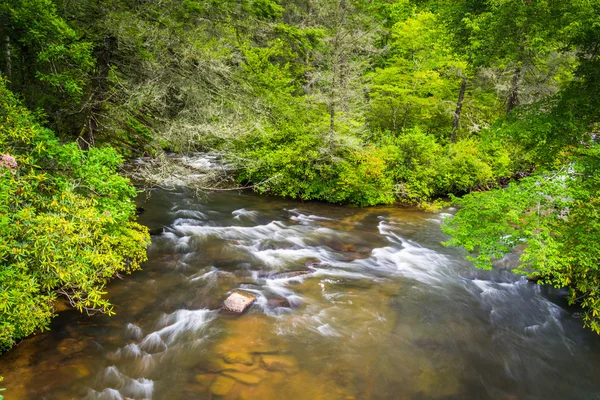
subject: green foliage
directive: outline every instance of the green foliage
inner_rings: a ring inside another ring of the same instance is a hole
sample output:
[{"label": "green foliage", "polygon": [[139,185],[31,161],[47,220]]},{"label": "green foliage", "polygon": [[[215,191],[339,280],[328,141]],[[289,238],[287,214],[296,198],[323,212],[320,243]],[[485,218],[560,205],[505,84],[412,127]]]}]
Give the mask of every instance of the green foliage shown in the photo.
[{"label": "green foliage", "polygon": [[[58,15],[56,4],[50,0],[9,0],[0,4],[0,15],[6,15],[10,22],[14,27],[14,34],[13,38],[18,46],[13,51],[18,50],[23,59],[34,56],[33,64],[19,65],[30,77],[34,77],[50,86],[55,96],[52,101],[58,101],[63,93],[67,95],[67,101],[79,101],[84,92],[87,76],[92,70],[95,64],[92,54],[92,43],[80,40],[79,36],[65,20]],[[32,90],[31,83],[26,81],[15,72],[13,86],[19,86],[23,90]],[[36,106],[51,106],[51,104],[38,102]]]},{"label": "green foliage", "polygon": [[444,231],[453,237],[445,244],[462,247],[469,253],[469,257],[478,267],[488,269],[492,267],[493,262],[512,252],[516,248],[523,248],[520,266],[514,271],[542,278],[539,282],[569,288],[569,300],[571,304],[578,303],[586,310],[584,320],[585,324],[600,334],[600,292],[599,251],[600,225],[597,213],[600,199],[600,149],[596,146],[583,151],[561,170],[551,173],[541,173],[523,180],[519,183],[511,183],[507,188],[471,194],[455,201],[461,208],[457,215],[445,222]]},{"label": "green foliage", "polygon": [[402,200],[413,203],[424,203],[440,196],[446,196],[450,193],[467,192],[471,190],[494,186],[499,179],[509,176],[511,172],[511,161],[508,153],[500,141],[495,141],[490,138],[484,140],[473,138],[463,140],[443,146],[436,141],[435,137],[415,128],[393,139],[387,138],[382,146],[386,155],[387,166],[396,184],[397,196]]},{"label": "green foliage", "polygon": [[392,36],[391,56],[386,67],[371,73],[371,125],[375,128],[397,132],[403,129],[409,129],[417,125],[425,127],[431,132],[437,132],[441,126],[451,126],[452,107],[447,103],[455,99],[460,81],[457,71],[465,68],[464,63],[454,57],[444,38],[447,35],[435,14],[424,12],[393,25]]},{"label": "green foliage", "polygon": [[85,153],[74,144],[61,145],[51,131],[40,126],[30,112],[22,106],[0,80],[0,153],[12,156],[16,160],[17,168],[0,167],[0,350],[6,350],[18,340],[40,329],[46,329],[53,314],[53,303],[58,295],[64,296],[80,311],[112,313],[112,307],[104,296],[106,283],[117,274],[135,271],[146,258],[145,248],[148,238],[147,229],[133,222],[135,206],[131,199],[137,193],[127,180],[117,175],[116,171],[122,160],[114,150],[94,148]]},{"label": "green foliage", "polygon": [[325,196],[325,200],[338,203],[348,203],[355,204],[359,206],[367,206],[381,204],[389,204],[393,203],[395,199],[394,192],[394,182],[385,162],[385,155],[382,150],[375,148],[367,148],[366,150],[358,151],[353,151],[349,157],[339,167],[338,177],[336,181],[335,187],[331,189],[331,193]]}]

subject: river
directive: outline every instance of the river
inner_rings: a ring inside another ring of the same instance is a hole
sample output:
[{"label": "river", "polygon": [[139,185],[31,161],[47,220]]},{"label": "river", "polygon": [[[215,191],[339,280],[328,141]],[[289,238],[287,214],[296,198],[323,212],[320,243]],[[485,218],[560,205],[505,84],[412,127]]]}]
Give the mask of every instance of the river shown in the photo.
[{"label": "river", "polygon": [[[600,399],[600,338],[582,327],[582,322],[562,300],[560,291],[544,289],[502,268],[492,271],[477,271],[466,261],[462,250],[443,247],[440,223],[447,213],[433,214],[403,207],[378,207],[363,209],[294,201],[240,193],[218,193],[199,199],[186,190],[154,190],[149,198],[139,199],[146,211],[140,217],[141,222],[153,228],[164,228],[164,233],[154,236],[143,270],[111,283],[108,291],[117,315],[86,317],[73,310],[61,310],[50,331],[28,339],[0,358],[0,371],[7,400],[78,399],[411,399]],[[257,302],[241,317],[218,311],[229,291],[240,288],[257,295]],[[292,271],[309,271],[305,275],[281,274]]]}]

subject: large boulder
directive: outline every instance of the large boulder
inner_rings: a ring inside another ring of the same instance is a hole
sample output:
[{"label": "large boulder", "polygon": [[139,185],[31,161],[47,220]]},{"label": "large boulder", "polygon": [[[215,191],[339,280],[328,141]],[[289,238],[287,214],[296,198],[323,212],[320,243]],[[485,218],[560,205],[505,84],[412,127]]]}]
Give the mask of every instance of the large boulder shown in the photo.
[{"label": "large boulder", "polygon": [[256,300],[256,296],[248,292],[236,290],[226,299],[223,305],[224,310],[236,313],[242,313],[252,305]]}]

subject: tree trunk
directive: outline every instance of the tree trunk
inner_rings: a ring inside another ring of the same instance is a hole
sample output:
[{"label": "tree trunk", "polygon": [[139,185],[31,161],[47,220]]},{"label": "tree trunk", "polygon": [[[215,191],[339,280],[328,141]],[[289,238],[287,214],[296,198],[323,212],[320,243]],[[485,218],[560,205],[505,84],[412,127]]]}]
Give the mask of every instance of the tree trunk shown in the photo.
[{"label": "tree trunk", "polygon": [[519,105],[518,93],[519,91],[519,82],[521,77],[522,69],[522,63],[524,47],[520,47],[519,50],[516,67],[514,71],[512,80],[511,87],[509,94],[507,108],[507,113],[509,113],[515,108]]},{"label": "tree trunk", "polygon": [[451,142],[454,143],[456,139],[456,134],[459,127],[461,113],[466,90],[467,86],[467,80],[464,75],[462,78],[461,86],[457,102],[456,109],[454,115],[453,126],[451,136]]},{"label": "tree trunk", "polygon": [[88,149],[94,145],[96,135],[99,129],[98,122],[98,117],[101,115],[104,98],[108,89],[108,79],[113,51],[116,47],[116,38],[108,38],[102,47],[97,50],[97,70],[93,81],[96,85],[91,96],[85,121],[82,134],[78,139],[79,146],[83,149]]},{"label": "tree trunk", "polygon": [[329,131],[330,137],[330,141],[332,141],[335,133],[335,105],[332,103],[330,106],[330,127]]},{"label": "tree trunk", "polygon": [[12,73],[11,52],[11,47],[10,38],[8,34],[5,37],[5,74],[9,81],[10,81],[12,77]]},{"label": "tree trunk", "polygon": [[518,99],[519,81],[521,73],[521,69],[519,65],[515,70],[513,77],[510,91],[508,99],[507,113],[510,113],[514,108],[518,106],[519,101]]},{"label": "tree trunk", "polygon": [[0,75],[5,75],[10,82],[12,78],[12,63],[11,44],[11,40],[9,34],[11,32],[11,28],[9,19],[4,15],[0,15],[0,31],[4,36],[2,39],[3,44],[4,62],[4,66],[0,67],[3,71],[0,71]]}]

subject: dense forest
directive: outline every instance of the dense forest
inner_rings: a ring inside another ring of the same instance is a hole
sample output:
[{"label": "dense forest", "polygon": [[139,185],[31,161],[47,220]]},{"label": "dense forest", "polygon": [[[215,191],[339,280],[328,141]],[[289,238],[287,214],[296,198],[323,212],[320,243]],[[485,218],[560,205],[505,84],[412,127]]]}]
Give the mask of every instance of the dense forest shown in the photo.
[{"label": "dense forest", "polygon": [[600,124],[600,4],[597,0],[177,0],[4,0],[0,5],[0,293],[0,351],[10,348],[20,339],[48,326],[57,296],[65,296],[74,307],[86,312],[112,312],[103,290],[110,277],[137,269],[145,258],[147,229],[135,223],[134,187],[117,173],[124,160],[147,155],[168,164],[165,153],[211,152],[222,156],[236,185],[279,196],[365,206],[401,202],[437,210],[449,195],[460,211],[443,226],[451,245],[464,247],[478,267],[491,268],[494,261],[515,250],[522,250],[520,271],[553,286],[569,288],[569,302],[582,304],[585,325],[600,333],[600,243],[600,148],[596,142]]}]

